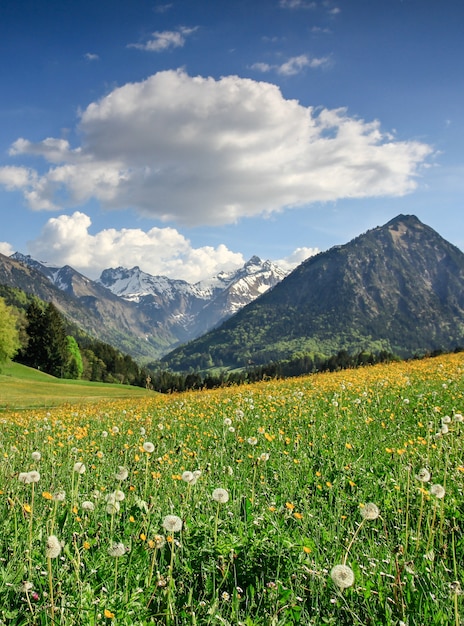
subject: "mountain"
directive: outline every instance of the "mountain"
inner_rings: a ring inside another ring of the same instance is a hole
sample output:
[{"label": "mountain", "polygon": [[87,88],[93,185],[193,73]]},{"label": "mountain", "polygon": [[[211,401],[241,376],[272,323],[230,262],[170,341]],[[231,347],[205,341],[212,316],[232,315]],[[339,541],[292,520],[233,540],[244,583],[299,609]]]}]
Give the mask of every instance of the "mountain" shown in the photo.
[{"label": "mountain", "polygon": [[305,261],[272,289],[246,306],[216,329],[165,356],[163,362],[174,369],[217,367],[243,367],[250,363],[260,364],[291,357],[297,353],[317,353],[328,357],[343,349],[350,352],[387,350],[404,357],[430,352],[438,349],[451,350],[464,344],[464,254],[412,215],[400,215],[384,225],[366,232],[345,245],[336,246]]},{"label": "mountain", "polygon": [[269,261],[263,261],[254,255],[242,268],[232,272],[223,272],[212,278],[193,284],[180,280],[171,279],[161,276],[153,276],[142,271],[137,266],[131,269],[121,268],[103,270],[98,282],[115,294],[129,301],[136,302],[140,309],[157,323],[169,328],[178,338],[179,342],[184,342],[201,335],[231,316],[247,304],[282,280],[288,273]]},{"label": "mountain", "polygon": [[[286,272],[269,261],[262,261],[257,257],[253,257],[241,268],[233,272],[223,272],[213,278],[194,284],[161,276],[153,276],[144,272],[138,267],[128,269],[120,267],[104,270],[97,281],[92,281],[69,266],[57,267],[41,262],[17,252],[8,259],[16,268],[14,273],[8,267],[7,257],[0,258],[0,285],[2,281],[2,259],[5,284],[22,288],[48,301],[53,301],[63,313],[94,337],[109,343],[140,360],[156,360],[180,344],[192,340],[214,327],[284,278]],[[33,280],[26,280],[25,275],[34,275]]]},{"label": "mountain", "polygon": [[162,329],[155,333],[150,319],[138,310],[135,304],[119,298],[97,283],[92,281],[70,267],[56,268],[42,264],[16,252],[11,258],[0,254],[0,284],[18,288],[43,300],[54,304],[64,316],[94,338],[101,340],[140,360],[149,358],[156,359],[178,340]]}]

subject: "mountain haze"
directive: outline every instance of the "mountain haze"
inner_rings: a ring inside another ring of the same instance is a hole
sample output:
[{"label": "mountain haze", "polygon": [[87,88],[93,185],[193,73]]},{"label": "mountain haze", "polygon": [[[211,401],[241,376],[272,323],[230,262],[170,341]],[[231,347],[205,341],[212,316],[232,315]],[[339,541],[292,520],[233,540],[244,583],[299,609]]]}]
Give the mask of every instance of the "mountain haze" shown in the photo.
[{"label": "mountain haze", "polygon": [[250,363],[260,364],[291,357],[297,353],[308,352],[331,355],[343,349],[350,352],[386,350],[405,357],[439,349],[452,350],[459,345],[464,345],[464,254],[412,215],[400,215],[384,225],[366,232],[345,245],[336,246],[305,261],[275,287],[245,307],[215,330],[164,357],[163,361],[173,369],[204,368],[209,366],[243,367]]}]

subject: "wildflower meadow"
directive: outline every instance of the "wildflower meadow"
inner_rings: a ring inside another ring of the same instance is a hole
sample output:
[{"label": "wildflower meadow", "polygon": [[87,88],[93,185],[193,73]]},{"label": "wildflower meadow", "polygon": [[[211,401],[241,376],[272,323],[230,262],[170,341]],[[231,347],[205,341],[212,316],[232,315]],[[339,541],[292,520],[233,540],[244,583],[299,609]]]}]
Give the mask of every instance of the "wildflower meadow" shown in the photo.
[{"label": "wildflower meadow", "polygon": [[239,387],[125,400],[1,413],[0,463],[0,624],[8,625],[148,625],[361,625],[458,626],[463,623],[464,515],[464,353]]}]

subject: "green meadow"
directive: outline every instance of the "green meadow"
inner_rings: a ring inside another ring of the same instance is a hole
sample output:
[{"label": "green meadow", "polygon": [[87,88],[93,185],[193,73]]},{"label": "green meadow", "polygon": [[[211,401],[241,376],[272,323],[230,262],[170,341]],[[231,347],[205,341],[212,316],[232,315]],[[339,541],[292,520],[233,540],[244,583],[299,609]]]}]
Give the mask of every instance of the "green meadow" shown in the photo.
[{"label": "green meadow", "polygon": [[0,523],[0,624],[11,625],[259,625],[460,626],[463,614],[464,518],[464,358],[461,354],[207,391],[163,395],[123,386],[65,382],[12,366],[0,374]]}]

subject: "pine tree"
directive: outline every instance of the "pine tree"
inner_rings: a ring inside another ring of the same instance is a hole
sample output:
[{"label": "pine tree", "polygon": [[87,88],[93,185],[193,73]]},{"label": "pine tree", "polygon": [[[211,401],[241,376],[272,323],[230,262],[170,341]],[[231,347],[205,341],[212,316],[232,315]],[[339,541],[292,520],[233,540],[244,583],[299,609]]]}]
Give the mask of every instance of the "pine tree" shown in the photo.
[{"label": "pine tree", "polygon": [[22,363],[41,370],[54,376],[61,377],[64,373],[64,369],[68,353],[65,328],[62,316],[53,304],[49,302],[44,309],[35,301],[27,309],[26,317],[28,322],[27,332],[29,337],[28,345],[22,352],[20,359]]}]

